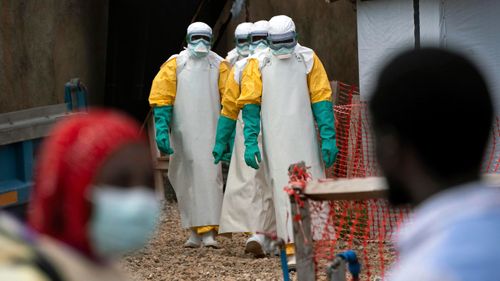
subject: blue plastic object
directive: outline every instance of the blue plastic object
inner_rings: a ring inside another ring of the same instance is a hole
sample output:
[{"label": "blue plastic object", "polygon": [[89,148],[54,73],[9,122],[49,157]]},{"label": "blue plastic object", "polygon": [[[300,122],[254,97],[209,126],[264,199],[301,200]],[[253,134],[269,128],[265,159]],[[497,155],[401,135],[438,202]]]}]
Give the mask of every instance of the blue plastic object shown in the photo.
[{"label": "blue plastic object", "polygon": [[78,78],[74,78],[65,84],[65,102],[69,111],[81,111],[86,109],[88,105],[87,94],[87,90],[85,86],[81,82]]},{"label": "blue plastic object", "polygon": [[357,256],[355,252],[351,250],[349,250],[344,252],[337,255],[338,256],[345,260],[348,264],[348,269],[351,274],[354,278],[359,278],[359,275],[361,271],[361,265],[358,260]]},{"label": "blue plastic object", "polygon": [[30,192],[33,182],[33,167],[35,160],[36,150],[40,142],[40,138],[11,144],[0,146],[0,174],[0,207],[9,207],[23,204],[28,202]]},{"label": "blue plastic object", "polygon": [[288,267],[286,251],[285,249],[281,249],[280,252],[280,256],[281,264],[283,275],[284,281],[290,281],[289,275],[289,271]]}]

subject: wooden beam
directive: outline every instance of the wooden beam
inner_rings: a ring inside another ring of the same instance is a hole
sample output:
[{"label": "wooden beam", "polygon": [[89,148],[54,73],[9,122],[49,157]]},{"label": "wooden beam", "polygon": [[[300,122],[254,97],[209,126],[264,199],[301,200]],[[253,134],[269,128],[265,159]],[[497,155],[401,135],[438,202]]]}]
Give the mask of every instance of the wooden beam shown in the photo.
[{"label": "wooden beam", "polygon": [[[309,198],[315,200],[362,200],[378,198],[384,198],[387,190],[387,185],[384,177],[367,177],[365,178],[339,179],[331,179],[317,180],[309,182],[305,191],[305,195]],[[484,174],[482,177],[485,183],[492,186],[500,187],[500,174]]]},{"label": "wooden beam", "polygon": [[68,116],[66,104],[58,104],[54,105],[39,107],[18,111],[0,114],[0,145],[4,145],[23,141],[45,137],[49,134],[50,130],[55,123],[60,119]]},{"label": "wooden beam", "polygon": [[498,173],[489,173],[487,174],[483,174],[483,179],[488,185],[497,186],[495,187],[500,187],[500,174]]},{"label": "wooden beam", "polygon": [[332,179],[322,180],[316,180],[308,183],[304,194],[309,198],[315,200],[360,200],[384,197],[387,189],[386,183],[384,177],[369,177],[365,178],[343,179],[334,180]]}]

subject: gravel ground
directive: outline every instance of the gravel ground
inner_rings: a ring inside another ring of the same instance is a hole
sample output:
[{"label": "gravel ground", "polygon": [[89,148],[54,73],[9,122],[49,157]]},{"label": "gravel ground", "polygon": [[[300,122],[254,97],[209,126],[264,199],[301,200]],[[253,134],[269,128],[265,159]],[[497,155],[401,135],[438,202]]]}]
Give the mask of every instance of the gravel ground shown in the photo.
[{"label": "gravel ground", "polygon": [[[135,280],[152,280],[156,281],[185,280],[243,280],[248,281],[283,280],[279,257],[271,257],[256,259],[250,254],[244,254],[244,245],[248,236],[244,234],[234,234],[232,238],[222,237],[217,238],[220,244],[220,249],[203,248],[195,249],[189,249],[182,247],[188,236],[188,230],[181,229],[179,214],[176,203],[168,202],[164,208],[158,231],[146,248],[124,258],[122,262],[123,266]],[[376,280],[381,276],[380,272],[379,243],[368,242],[366,249],[363,252],[363,246],[358,243],[354,247],[361,261],[364,262],[363,255],[366,253],[371,261],[371,270],[365,266],[362,272],[362,280]],[[394,261],[396,255],[391,246],[384,248],[384,264],[389,265]],[[327,280],[323,269],[318,273],[317,280]],[[345,242],[340,242],[336,245],[337,250],[346,248]],[[291,272],[291,280],[297,280],[294,272]],[[320,261],[320,268],[324,268],[325,264]],[[371,278],[366,278],[368,273]]]},{"label": "gravel ground", "polygon": [[[252,255],[244,253],[244,246],[247,236],[243,234],[236,234],[231,238],[217,237],[222,249],[201,248],[197,249],[187,249],[182,247],[188,236],[188,231],[180,228],[180,219],[177,204],[169,202],[164,209],[165,213],[161,220],[158,231],[148,246],[144,249],[124,258],[123,263],[124,268],[133,276],[134,280],[153,280],[157,281],[176,280],[263,280],[283,280],[279,257],[274,257],[255,259]],[[290,280],[296,280],[294,272]]]}]

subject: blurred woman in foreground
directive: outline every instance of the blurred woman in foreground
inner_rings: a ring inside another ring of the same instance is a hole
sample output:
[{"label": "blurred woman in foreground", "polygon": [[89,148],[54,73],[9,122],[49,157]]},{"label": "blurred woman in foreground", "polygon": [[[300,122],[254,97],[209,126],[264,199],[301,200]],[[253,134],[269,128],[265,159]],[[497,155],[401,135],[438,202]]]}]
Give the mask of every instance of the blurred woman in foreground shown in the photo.
[{"label": "blurred woman in foreground", "polygon": [[106,111],[96,111],[91,113],[72,116],[62,121],[55,127],[43,145],[37,164],[35,183],[28,218],[29,227],[24,227],[4,216],[0,218],[0,280],[105,280],[109,281],[126,279],[112,263],[115,259],[125,253],[138,249],[145,244],[154,229],[160,208],[153,190],[153,170],[145,140],[134,121],[117,113]]}]

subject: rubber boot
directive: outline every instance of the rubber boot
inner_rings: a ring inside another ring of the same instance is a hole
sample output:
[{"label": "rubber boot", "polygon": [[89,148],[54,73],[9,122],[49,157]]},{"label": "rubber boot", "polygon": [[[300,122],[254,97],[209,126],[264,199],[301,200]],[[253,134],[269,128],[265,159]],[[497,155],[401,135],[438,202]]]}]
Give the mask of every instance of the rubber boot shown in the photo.
[{"label": "rubber boot", "polygon": [[183,246],[186,248],[199,248],[201,245],[201,237],[197,233],[195,230],[191,229],[190,232],[190,236]]}]

